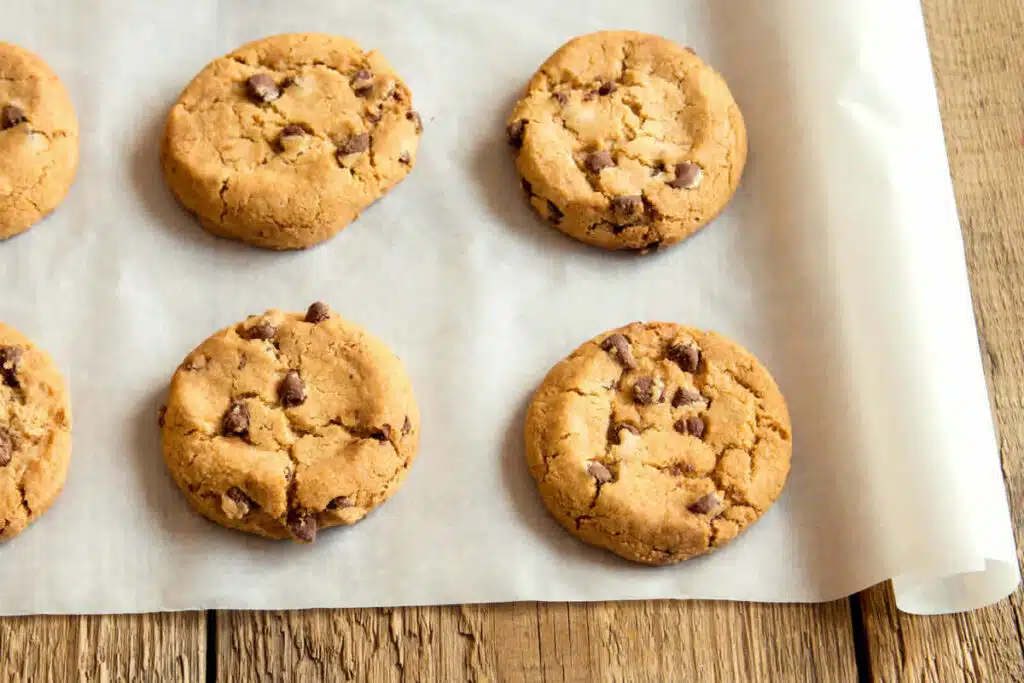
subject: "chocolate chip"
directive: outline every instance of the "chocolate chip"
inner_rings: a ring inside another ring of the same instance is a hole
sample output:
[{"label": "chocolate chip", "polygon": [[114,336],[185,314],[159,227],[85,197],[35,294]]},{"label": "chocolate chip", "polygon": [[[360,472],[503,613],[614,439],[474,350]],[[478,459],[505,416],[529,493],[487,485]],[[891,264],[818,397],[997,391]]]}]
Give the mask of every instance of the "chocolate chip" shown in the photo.
[{"label": "chocolate chip", "polygon": [[589,171],[595,174],[599,174],[602,169],[616,165],[610,153],[605,150],[599,150],[588,155],[585,161],[585,165]]},{"label": "chocolate chip", "polygon": [[315,516],[307,512],[293,509],[289,511],[287,519],[287,525],[293,537],[297,540],[310,543],[314,542],[316,537],[318,524]]},{"label": "chocolate chip", "polygon": [[243,328],[239,335],[242,338],[248,340],[270,340],[277,334],[277,327],[267,321],[261,321],[247,328]]},{"label": "chocolate chip", "polygon": [[695,471],[694,467],[688,463],[675,463],[668,468],[667,472],[674,476],[679,476],[685,473]]},{"label": "chocolate chip", "polygon": [[372,73],[366,69],[359,69],[352,77],[350,82],[354,92],[360,96],[367,96],[372,90],[374,85]]},{"label": "chocolate chip", "polygon": [[13,439],[10,433],[7,429],[0,427],[0,467],[4,467],[9,464],[13,456],[14,446]]},{"label": "chocolate chip", "polygon": [[233,505],[234,509],[230,509],[229,506],[222,505],[228,517],[234,519],[240,519],[249,513],[251,509],[259,506],[243,491],[237,487],[231,487],[224,495]]},{"label": "chocolate chip", "polygon": [[378,111],[379,112],[370,112],[366,114],[366,119],[369,123],[374,124],[379,123],[382,118],[382,113]]},{"label": "chocolate chip", "polygon": [[326,507],[329,510],[334,510],[352,507],[355,505],[353,504],[348,496],[338,496],[329,502]]},{"label": "chocolate chip", "polygon": [[691,342],[672,344],[667,351],[667,358],[671,361],[675,362],[683,371],[690,373],[696,373],[700,365],[700,352],[697,346]]},{"label": "chocolate chip", "polygon": [[338,148],[338,158],[365,152],[370,148],[370,137],[368,133],[362,133],[348,138]]},{"label": "chocolate chip", "polygon": [[664,384],[660,379],[650,376],[642,376],[635,381],[633,387],[633,396],[636,403],[642,405],[649,405],[660,400],[663,395],[664,389]]},{"label": "chocolate chip", "polygon": [[615,333],[604,340],[601,345],[601,348],[615,356],[621,365],[631,370],[636,369],[638,365],[632,354],[631,345],[628,339],[623,335],[619,333]]},{"label": "chocolate chip", "polygon": [[691,389],[681,387],[677,389],[672,399],[672,407],[679,407],[702,401],[703,396],[699,393]]},{"label": "chocolate chip", "polygon": [[610,470],[602,463],[595,461],[590,461],[587,466],[587,471],[589,475],[595,479],[598,484],[604,484],[612,481],[613,476]]},{"label": "chocolate chip", "polygon": [[0,379],[8,386],[17,388],[20,385],[17,377],[17,371],[23,355],[22,348],[11,346],[0,347]]},{"label": "chocolate chip", "polygon": [[158,410],[158,426],[162,428],[165,426],[167,407],[166,405],[161,405]]},{"label": "chocolate chip", "polygon": [[627,195],[623,196],[618,196],[611,199],[611,208],[616,215],[623,217],[628,217],[633,216],[641,212],[643,208],[643,201],[641,195]]},{"label": "chocolate chip", "polygon": [[521,119],[508,125],[506,132],[509,145],[518,150],[522,148],[525,131],[526,121],[527,120]]},{"label": "chocolate chip", "polygon": [[293,370],[289,370],[285,375],[278,387],[279,400],[284,408],[292,408],[300,405],[304,403],[307,397],[307,393],[305,384],[297,371]]},{"label": "chocolate chip", "polygon": [[7,105],[0,112],[0,129],[5,130],[12,128],[22,123],[27,122],[27,118],[24,112],[21,108],[14,105]]},{"label": "chocolate chip", "polygon": [[557,205],[552,202],[553,201],[547,200],[548,215],[548,219],[553,223],[557,225],[560,222],[564,215]]},{"label": "chocolate chip", "polygon": [[423,125],[421,116],[415,111],[409,111],[406,115],[407,120],[413,121],[415,125],[415,132],[420,135],[423,131]]},{"label": "chocolate chip", "polygon": [[699,165],[691,162],[683,162],[675,165],[675,173],[676,177],[667,184],[674,189],[694,189],[698,187],[703,177],[703,171]]},{"label": "chocolate chip", "polygon": [[317,324],[326,320],[330,317],[331,313],[328,305],[323,302],[315,302],[309,306],[304,321],[310,323]]},{"label": "chocolate chip", "polygon": [[597,92],[601,96],[606,96],[616,91],[617,87],[615,83],[609,81],[603,83],[599,88]]},{"label": "chocolate chip", "polygon": [[608,441],[615,445],[621,444],[622,442],[621,431],[627,431],[635,435],[639,435],[640,431],[637,427],[629,423],[614,423],[610,425],[608,432]]},{"label": "chocolate chip", "polygon": [[714,492],[705,495],[698,499],[688,507],[688,510],[696,514],[708,514],[719,510],[723,500],[720,494]]},{"label": "chocolate chip", "polygon": [[692,47],[688,46],[684,46],[683,49],[686,52],[692,55],[696,55],[695,51]]},{"label": "chocolate chip", "polygon": [[552,96],[559,104],[563,106],[567,104],[569,100],[569,97],[567,93],[559,91],[560,92],[554,92]]},{"label": "chocolate chip", "polygon": [[411,156],[408,151],[404,151],[399,155],[398,161],[403,164],[408,165],[411,163]]},{"label": "chocolate chip", "polygon": [[679,420],[674,423],[674,429],[681,434],[693,436],[699,439],[703,436],[705,429],[705,422],[699,417],[694,416]]},{"label": "chocolate chip", "polygon": [[250,413],[246,404],[241,401],[234,401],[226,412],[222,421],[222,430],[225,435],[245,436],[248,432],[250,427]]},{"label": "chocolate chip", "polygon": [[406,416],[403,424],[402,433],[404,436],[412,431],[412,424],[410,418]]},{"label": "chocolate chip", "polygon": [[264,73],[253,75],[247,79],[246,84],[247,93],[252,100],[258,103],[268,103],[277,99],[281,96],[281,92],[271,76]]},{"label": "chocolate chip", "polygon": [[388,424],[384,424],[381,428],[372,432],[369,438],[384,442],[390,441],[392,434],[392,427]]},{"label": "chocolate chip", "polygon": [[304,127],[298,124],[289,124],[283,127],[280,134],[282,137],[293,136],[301,136],[306,134],[306,131]]}]

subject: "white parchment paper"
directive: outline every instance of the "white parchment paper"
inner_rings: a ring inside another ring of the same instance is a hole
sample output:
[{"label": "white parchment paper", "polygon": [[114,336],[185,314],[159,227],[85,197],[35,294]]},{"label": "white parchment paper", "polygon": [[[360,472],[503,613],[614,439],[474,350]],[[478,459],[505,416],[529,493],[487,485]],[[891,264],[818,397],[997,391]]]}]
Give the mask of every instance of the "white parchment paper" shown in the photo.
[{"label": "white parchment paper", "polygon": [[[0,547],[0,614],[126,612],[206,608],[291,608],[539,600],[706,598],[763,601],[827,601],[893,577],[901,609],[925,613],[975,608],[1006,596],[1020,579],[983,373],[920,8],[915,0],[516,0],[262,1],[5,0],[0,5],[1,37],[41,53],[69,87],[81,121],[82,159],[77,183],[57,213],[25,235],[0,245],[0,315],[52,353],[73,389],[74,453],[66,489],[53,509],[19,538]],[[795,438],[792,477],[779,503],[736,543],[708,557],[660,570],[631,565],[576,541],[547,517],[523,462],[521,431],[527,397],[552,364],[597,332],[638,319],[672,320],[721,331],[745,344],[771,367],[790,402]],[[324,533],[313,548],[267,541],[218,528],[192,512],[164,470],[155,418],[172,371],[190,349],[215,330],[268,307],[300,310],[317,298],[381,336],[408,364],[423,412],[422,454],[399,494],[358,526]],[[409,83],[427,125],[417,167],[409,179],[331,242],[304,253],[270,253],[210,237],[171,199],[157,162],[162,121],[178,92],[208,61],[253,38],[291,31],[332,31],[383,51]],[[566,239],[533,216],[522,197],[503,137],[504,121],[527,78],[552,51],[573,35],[612,27],[655,32],[692,46],[727,77],[746,117],[751,143],[750,163],[737,199],[719,220],[683,245],[647,258],[609,254]]]}]

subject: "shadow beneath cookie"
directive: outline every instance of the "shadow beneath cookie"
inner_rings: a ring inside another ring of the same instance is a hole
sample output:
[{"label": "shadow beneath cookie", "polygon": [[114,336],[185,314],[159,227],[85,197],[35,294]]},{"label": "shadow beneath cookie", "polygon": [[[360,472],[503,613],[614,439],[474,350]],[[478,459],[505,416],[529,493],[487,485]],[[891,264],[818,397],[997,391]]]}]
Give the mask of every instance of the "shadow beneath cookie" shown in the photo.
[{"label": "shadow beneath cookie", "polygon": [[165,120],[171,104],[164,107],[154,109],[151,118],[145,122],[135,140],[130,159],[130,175],[138,197],[148,215],[171,236],[187,245],[228,252],[253,254],[255,249],[242,243],[215,236],[203,229],[197,218],[180,204],[166,183],[160,159]]},{"label": "shadow beneath cookie", "polygon": [[138,514],[151,517],[154,524],[170,534],[194,534],[201,531],[206,522],[201,516],[190,508],[184,496],[177,486],[168,470],[162,454],[161,433],[159,422],[160,408],[166,400],[166,387],[157,388],[142,402],[133,420],[131,452],[135,454],[136,471],[148,506]]},{"label": "shadow beneath cookie", "polygon": [[505,433],[502,448],[502,477],[505,484],[504,488],[520,521],[539,542],[555,553],[563,560],[585,562],[589,564],[621,569],[635,565],[609,552],[581,541],[558,523],[546,509],[527,465],[523,433],[527,410],[531,396],[527,395],[521,402]]}]

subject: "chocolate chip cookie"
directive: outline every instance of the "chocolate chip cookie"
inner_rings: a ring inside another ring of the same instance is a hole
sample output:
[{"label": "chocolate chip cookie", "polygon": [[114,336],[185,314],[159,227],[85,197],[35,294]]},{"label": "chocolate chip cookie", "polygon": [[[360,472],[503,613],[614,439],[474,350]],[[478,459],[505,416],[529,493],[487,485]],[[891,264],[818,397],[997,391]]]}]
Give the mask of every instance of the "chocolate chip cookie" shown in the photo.
[{"label": "chocolate chip cookie", "polygon": [[0,323],[0,541],[13,538],[49,509],[64,485],[71,453],[71,413],[65,383],[47,353],[37,348],[15,329]]},{"label": "chocolate chip cookie", "polygon": [[412,106],[411,92],[378,51],[364,52],[352,39],[320,34],[289,34],[260,39],[210,63],[185,89],[169,114],[163,139],[162,162],[168,184],[183,205],[197,215],[202,225],[214,234],[270,249],[302,249],[326,240],[348,225],[367,207],[408,175],[414,165],[423,122]]},{"label": "chocolate chip cookie", "polygon": [[607,249],[626,249],[646,252],[682,241],[717,216],[735,194],[746,161],[747,137],[742,115],[724,79],[689,49],[657,36],[627,31],[607,31],[577,37],[556,51],[532,78],[508,121],[507,135],[526,194],[535,210],[560,230],[577,239]]},{"label": "chocolate chip cookie", "polygon": [[188,355],[173,375],[167,404],[160,414],[164,459],[191,505],[212,521],[236,529],[273,538],[312,542],[320,528],[356,523],[398,490],[419,448],[419,415],[408,377],[399,359],[379,340],[334,313],[323,303],[315,303],[304,313],[285,313],[274,309],[216,333]]},{"label": "chocolate chip cookie", "polygon": [[525,430],[527,463],[547,508],[565,528],[583,540],[639,563],[663,565],[698,556],[729,542],[760,517],[778,498],[790,471],[791,429],[786,403],[770,373],[748,351],[720,335],[670,323],[634,323],[589,340],[551,370],[535,394],[528,411]]},{"label": "chocolate chip cookie", "polygon": [[0,241],[25,231],[54,210],[67,194],[75,176],[79,155],[78,123],[68,92],[49,67],[40,57],[16,45],[0,42]]}]

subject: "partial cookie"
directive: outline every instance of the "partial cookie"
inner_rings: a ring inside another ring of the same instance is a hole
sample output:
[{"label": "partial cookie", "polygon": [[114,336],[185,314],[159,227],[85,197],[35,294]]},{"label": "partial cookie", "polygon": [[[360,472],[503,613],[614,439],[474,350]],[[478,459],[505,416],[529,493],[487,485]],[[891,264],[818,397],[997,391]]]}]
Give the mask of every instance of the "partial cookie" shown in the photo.
[{"label": "partial cookie", "polygon": [[77,119],[68,93],[57,77],[40,57],[15,45],[0,42],[0,241],[22,233],[55,209],[69,191],[77,168],[79,148]]},{"label": "partial cookie", "polygon": [[778,498],[790,470],[791,430],[787,406],[772,376],[753,355],[723,336],[669,323],[635,323],[603,334],[586,343],[552,369],[535,394],[528,411],[525,432],[528,465],[548,510],[565,528],[583,540],[636,562],[661,565],[694,557],[726,544],[759,518]]},{"label": "partial cookie", "polygon": [[48,354],[32,345],[30,341],[14,329],[0,323],[0,541],[14,538],[48,509],[64,486],[71,453],[71,414],[68,395],[63,380]]},{"label": "partial cookie", "polygon": [[204,227],[215,234],[270,249],[302,249],[327,240],[354,220],[362,211],[408,175],[414,165],[423,122],[412,106],[412,94],[380,53],[363,51],[352,39],[320,34],[287,34],[254,41],[211,63],[188,84],[169,114],[163,139],[162,162],[169,186],[185,207],[196,214]]},{"label": "partial cookie", "polygon": [[651,250],[677,243],[697,231],[721,212],[737,189],[746,161],[747,139],[743,118],[724,80],[689,49],[657,36],[627,31],[607,31],[576,37],[553,54],[534,76],[509,119],[507,134],[525,190],[534,209],[563,232],[579,240],[607,249]]},{"label": "partial cookie", "polygon": [[192,506],[209,519],[225,526],[273,538],[313,542],[319,528],[353,524],[390,497],[401,485],[418,450],[419,414],[410,383],[401,362],[384,344],[359,327],[330,312],[325,304],[314,303],[304,315],[271,310],[214,334],[191,353],[173,375],[167,406],[161,415],[163,450],[167,465]]}]

